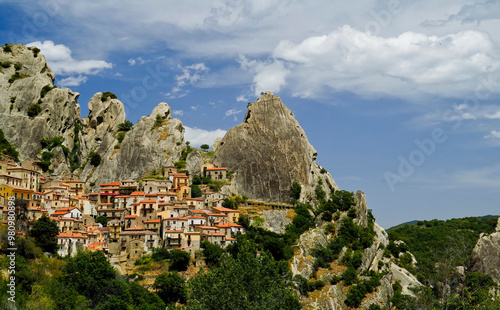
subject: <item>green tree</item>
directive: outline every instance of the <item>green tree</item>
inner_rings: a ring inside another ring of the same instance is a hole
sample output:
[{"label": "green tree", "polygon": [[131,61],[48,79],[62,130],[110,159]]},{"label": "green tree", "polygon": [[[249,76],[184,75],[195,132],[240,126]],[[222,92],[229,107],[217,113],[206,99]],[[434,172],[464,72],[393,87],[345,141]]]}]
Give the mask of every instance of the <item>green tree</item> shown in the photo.
[{"label": "green tree", "polygon": [[41,248],[44,252],[48,252],[53,253],[57,250],[57,236],[59,233],[59,228],[57,224],[54,220],[51,220],[45,213],[42,217],[36,220],[32,228],[29,232],[29,236],[35,239],[35,244]]},{"label": "green tree", "polygon": [[118,126],[118,131],[128,131],[132,129],[133,125],[133,123],[131,121],[127,120],[123,123],[120,123]]},{"label": "green tree", "polygon": [[290,197],[294,202],[299,200],[300,199],[301,189],[301,185],[297,182],[293,182],[291,188],[290,193]]},{"label": "green tree", "polygon": [[190,253],[176,249],[175,249],[170,252],[170,262],[171,264],[169,268],[170,270],[179,271],[183,271],[187,270],[189,263],[191,258]]},{"label": "green tree", "polygon": [[104,227],[108,226],[107,225],[108,220],[107,217],[103,216],[98,216],[95,220],[96,223],[101,223],[103,226]]},{"label": "green tree", "polygon": [[207,150],[211,147],[207,144],[203,144],[199,147],[203,150],[205,151],[209,151]]},{"label": "green tree", "polygon": [[193,198],[197,198],[202,196],[203,194],[199,186],[195,184],[191,184],[193,185],[190,185],[191,189],[191,197]]},{"label": "green tree", "polygon": [[158,295],[167,305],[178,302],[182,303],[186,303],[187,290],[186,292],[185,281],[177,272],[171,272],[169,273],[163,273],[158,276],[155,280],[153,287],[156,291]]},{"label": "green tree", "polygon": [[156,294],[143,287],[143,286],[136,282],[130,282],[130,293],[132,298],[133,304],[137,310],[165,310],[166,306],[162,299]]},{"label": "green tree", "polygon": [[73,257],[69,259],[63,270],[63,283],[74,289],[80,294],[89,299],[94,307],[101,301],[106,300],[106,295],[110,295],[114,292],[120,294],[125,289],[121,283],[116,283],[116,272],[109,263],[105,255],[99,251],[86,251],[84,252],[79,252]]},{"label": "green tree", "polygon": [[224,250],[218,245],[217,245],[206,240],[201,243],[201,247],[203,250],[203,256],[204,254],[206,264],[210,267],[217,266],[219,265],[220,260],[224,254]]},{"label": "green tree", "polygon": [[234,198],[230,197],[225,197],[222,203],[222,205],[223,207],[231,209],[238,209],[238,204],[236,200]]},{"label": "green tree", "polygon": [[266,252],[256,255],[256,249],[246,241],[238,245],[239,249],[236,258],[226,255],[222,259],[220,267],[216,267],[192,279],[188,284],[188,309],[194,310],[201,309],[207,310],[246,309],[250,310],[273,309],[293,310],[302,308],[293,289],[293,284],[287,262],[276,262],[270,254]]}]

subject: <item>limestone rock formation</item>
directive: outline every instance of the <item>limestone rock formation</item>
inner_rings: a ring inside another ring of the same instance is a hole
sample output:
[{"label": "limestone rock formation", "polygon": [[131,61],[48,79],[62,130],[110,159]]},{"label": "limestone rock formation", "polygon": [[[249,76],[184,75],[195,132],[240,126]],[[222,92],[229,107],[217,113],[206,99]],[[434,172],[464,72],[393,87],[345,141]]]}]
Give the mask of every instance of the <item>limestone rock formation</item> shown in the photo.
[{"label": "limestone rock formation", "polygon": [[[139,179],[154,170],[160,171],[164,165],[170,165],[179,160],[182,151],[186,147],[183,134],[184,129],[181,120],[171,118],[170,107],[165,103],[160,103],[153,111],[151,115],[142,117],[136,125],[130,131],[126,132],[124,139],[120,144],[117,138],[117,125],[126,120],[123,112],[123,105],[118,99],[112,99],[103,103],[107,108],[99,107],[98,111],[116,111],[115,118],[102,116],[104,121],[95,123],[91,121],[102,115],[98,112],[95,117],[93,109],[88,118],[82,118],[82,144],[85,143],[85,147],[81,153],[88,154],[92,151],[98,152],[102,158],[102,163],[97,167],[87,164],[81,172],[80,177],[97,187],[100,183],[124,179]],[[158,114],[161,118],[159,123],[157,118]],[[93,124],[97,124],[94,129]]]},{"label": "limestone rock formation", "polygon": [[285,233],[286,226],[292,222],[287,216],[288,210],[263,210],[261,216],[264,220],[262,227],[263,228],[270,231],[281,234]]},{"label": "limestone rock formation", "polygon": [[214,151],[215,152],[218,148],[222,140],[222,138],[221,137],[217,137],[214,141],[213,145],[212,146],[212,151]]},{"label": "limestone rock formation", "polygon": [[500,284],[500,218],[499,216],[495,232],[489,235],[481,235],[478,241],[473,250],[472,257],[472,261],[473,265],[472,270],[481,272],[490,275],[496,283]]},{"label": "limestone rock formation", "polygon": [[[40,141],[43,137],[63,136],[65,146],[71,149],[73,145],[73,127],[80,114],[80,107],[77,101],[79,94],[67,89],[53,88],[55,77],[52,71],[47,65],[45,58],[42,54],[37,54],[35,50],[19,44],[10,44],[11,52],[6,52],[0,47],[0,61],[3,65],[0,69],[0,126],[11,143],[17,146],[21,160],[33,158],[41,148]],[[41,110],[37,116],[29,117],[28,112],[31,106],[37,107]]]},{"label": "limestone rock formation", "polygon": [[214,146],[215,152],[214,161],[216,165],[227,167],[236,172],[233,182],[238,192],[254,199],[265,201],[289,201],[289,193],[292,182],[299,182],[302,186],[301,200],[307,200],[314,195],[314,188],[322,179],[322,185],[326,193],[330,193],[330,187],[336,189],[336,185],[331,176],[315,162],[318,153],[309,143],[304,131],[300,126],[291,111],[281,102],[280,98],[267,91],[266,93],[255,102],[249,105],[243,123],[230,129],[222,139],[219,144]]},{"label": "limestone rock formation", "polygon": [[[0,125],[9,141],[18,148],[21,160],[39,158],[41,151],[41,138],[64,137],[63,146],[74,153],[77,162],[70,162],[68,152],[64,153],[62,147],[57,147],[52,150],[54,154],[50,167],[53,171],[53,175],[63,177],[71,172],[71,168],[80,165],[84,168],[73,171],[89,185],[93,184],[95,189],[103,182],[140,178],[154,169],[159,170],[164,165],[170,165],[179,160],[181,152],[186,148],[183,135],[184,129],[180,120],[171,118],[171,110],[168,104],[162,102],[155,107],[151,116],[142,118],[125,136],[122,142],[118,142],[118,125],[126,121],[124,105],[118,100],[97,92],[88,103],[89,115],[80,119],[80,106],[77,101],[79,94],[67,89],[59,89],[53,83],[56,77],[47,64],[45,58],[37,49],[18,44],[10,44],[11,52],[6,52],[0,47]],[[90,165],[88,156],[92,151],[101,155],[101,163],[96,167]],[[41,111],[35,116],[28,116],[28,112],[33,106]]]},{"label": "limestone rock formation", "polygon": [[[392,286],[397,280],[401,285],[404,294],[413,296],[414,294],[409,288],[423,286],[411,273],[395,264],[395,258],[384,257],[384,249],[389,243],[388,234],[377,223],[373,223],[375,233],[373,244],[363,250],[361,266],[357,270],[358,274],[368,271],[381,272],[387,273],[380,279],[381,284],[375,291],[362,301],[361,309],[368,309],[372,303],[382,307],[389,305],[394,293]],[[327,223],[317,223],[315,228],[309,230],[301,235],[295,248],[295,252],[291,262],[291,270],[294,276],[299,274],[306,278],[311,277],[315,259],[312,254],[313,250],[319,246],[326,246],[329,240],[336,237],[325,230]],[[307,297],[301,297],[301,302],[305,305],[304,309],[320,309],[324,310],[347,309],[345,304],[347,288],[342,281],[334,285],[326,285],[322,289],[311,294]],[[320,268],[316,273],[317,279],[321,279],[328,283],[335,276],[339,276],[348,268],[340,263],[347,249],[345,247],[337,260],[332,262],[329,268]],[[373,221],[369,217],[364,193],[358,190],[355,197],[356,223],[362,227],[368,227],[368,221]],[[337,232],[341,226],[342,219],[347,216],[347,212],[342,212],[335,224]]]},{"label": "limestone rock formation", "polygon": [[200,153],[196,150],[188,154],[188,155],[186,159],[186,169],[191,173],[189,174],[200,175],[201,173],[201,165],[203,165],[204,161]]}]

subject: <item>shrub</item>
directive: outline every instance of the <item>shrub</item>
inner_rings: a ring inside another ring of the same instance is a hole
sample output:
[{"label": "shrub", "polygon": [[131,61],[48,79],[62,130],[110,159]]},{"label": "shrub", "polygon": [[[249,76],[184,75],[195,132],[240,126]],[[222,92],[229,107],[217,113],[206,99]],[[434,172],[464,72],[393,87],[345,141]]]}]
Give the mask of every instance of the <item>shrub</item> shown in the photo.
[{"label": "shrub", "polygon": [[159,262],[170,258],[170,254],[168,250],[165,248],[153,248],[152,253],[152,259],[157,262]]},{"label": "shrub", "polygon": [[298,274],[293,277],[293,280],[296,284],[299,291],[301,295],[307,296],[309,292],[311,292],[323,288],[325,284],[325,282],[321,280],[315,281],[310,281],[305,278],[299,274]]},{"label": "shrub", "polygon": [[54,87],[49,85],[45,85],[41,90],[40,93],[40,97],[43,98],[44,98],[46,94],[50,91],[56,87]]},{"label": "shrub", "polygon": [[329,233],[330,234],[336,233],[334,232],[336,231],[335,224],[333,223],[328,223],[325,227],[325,232]]},{"label": "shrub", "polygon": [[16,71],[18,71],[22,69],[22,64],[18,62],[18,63],[15,64],[14,67]]},{"label": "shrub", "polygon": [[118,130],[121,131],[128,131],[132,129],[133,125],[133,123],[131,121],[127,120],[123,123],[120,123],[118,126]]},{"label": "shrub", "polygon": [[297,182],[293,182],[290,191],[290,199],[291,197],[292,201],[296,201],[299,200],[301,192],[301,185]]},{"label": "shrub", "polygon": [[124,139],[125,137],[125,132],[119,132],[117,136],[117,139],[120,144]]},{"label": "shrub", "polygon": [[155,119],[155,123],[153,125],[152,130],[162,126],[162,125],[164,121],[164,120],[161,116],[160,114],[157,114]]},{"label": "shrub", "polygon": [[32,47],[32,49],[31,49],[33,53],[34,57],[34,58],[38,58],[37,57],[41,50],[40,49],[36,47]]},{"label": "shrub", "polygon": [[234,198],[230,197],[225,197],[222,204],[223,207],[231,209],[238,209],[238,204],[236,200]]},{"label": "shrub", "polygon": [[15,102],[17,98],[17,96],[14,96],[10,98],[10,103],[13,103],[11,104],[15,103]]},{"label": "shrub", "polygon": [[410,253],[405,253],[401,255],[400,254],[399,259],[402,264],[411,264],[412,262],[412,257]]},{"label": "shrub", "polygon": [[186,164],[187,163],[183,160],[179,160],[181,161],[174,162],[174,167],[175,165],[177,169],[180,169],[185,168]]},{"label": "shrub", "polygon": [[366,291],[362,285],[357,285],[350,288],[347,294],[345,302],[346,305],[353,308],[359,308],[365,296],[366,292]]},{"label": "shrub", "polygon": [[90,163],[92,165],[95,167],[99,166],[101,162],[101,155],[96,152],[92,151],[89,155]]},{"label": "shrub", "polygon": [[341,279],[344,281],[345,285],[350,285],[357,282],[357,274],[355,269],[353,269],[355,268],[351,266],[341,275]]},{"label": "shrub", "polygon": [[352,261],[351,262],[353,267],[356,269],[360,267],[362,263],[362,251],[360,250],[356,250],[358,251],[355,251],[352,257]]},{"label": "shrub", "polygon": [[1,67],[5,68],[9,68],[11,65],[11,63],[7,61],[6,62],[2,62],[0,63]]},{"label": "shrub", "polygon": [[101,101],[104,102],[108,100],[108,98],[113,99],[117,99],[117,96],[114,94],[110,92],[104,92],[101,97]]},{"label": "shrub", "polygon": [[5,44],[3,47],[3,51],[6,53],[12,53],[12,50],[9,44]]},{"label": "shrub", "polygon": [[30,117],[34,117],[38,115],[42,110],[41,106],[38,104],[35,103],[30,105],[27,111],[27,115]]}]

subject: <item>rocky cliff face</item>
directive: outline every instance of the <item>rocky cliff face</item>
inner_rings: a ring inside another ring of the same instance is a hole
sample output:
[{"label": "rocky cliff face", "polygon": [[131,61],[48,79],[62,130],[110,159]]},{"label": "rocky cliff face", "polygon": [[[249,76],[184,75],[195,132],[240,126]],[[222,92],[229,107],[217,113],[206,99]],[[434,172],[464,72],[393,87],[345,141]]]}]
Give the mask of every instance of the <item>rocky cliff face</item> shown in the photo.
[{"label": "rocky cliff face", "polygon": [[500,262],[500,219],[499,217],[495,232],[489,235],[482,234],[473,250],[472,257],[472,261],[473,265],[472,270],[481,272],[490,275],[494,281],[498,284],[500,284],[500,268],[499,270]]},{"label": "rocky cliff face", "polygon": [[[118,125],[126,121],[124,106],[119,100],[108,97],[101,101],[103,93],[96,93],[88,103],[89,115],[80,119],[80,107],[77,101],[79,94],[67,89],[61,89],[54,86],[54,74],[48,66],[43,55],[23,45],[10,45],[12,52],[5,52],[0,47],[0,61],[3,65],[0,69],[0,126],[11,143],[17,146],[21,159],[40,157],[41,149],[40,139],[61,136],[65,139],[62,145],[73,151],[76,141],[76,153],[82,168],[74,171],[83,180],[98,187],[99,183],[127,179],[136,179],[141,177],[155,169],[159,171],[163,165],[170,165],[179,159],[181,153],[185,148],[182,122],[177,119],[172,119],[170,107],[165,103],[161,103],[152,111],[151,116],[142,118],[125,136],[121,144],[118,139]],[[54,154],[50,168],[54,170],[53,174],[62,177],[70,173],[70,163],[68,155],[64,153],[62,147],[57,147],[52,150]],[[95,168],[89,163],[88,156],[92,151],[101,154],[101,164]],[[37,116],[29,117],[28,111],[32,105],[37,105],[42,109]],[[76,123],[80,123],[79,130],[75,130]]]},{"label": "rocky cliff face", "polygon": [[214,160],[215,164],[226,167],[237,172],[233,181],[237,192],[256,199],[266,201],[289,201],[289,192],[292,182],[299,182],[302,186],[301,200],[307,200],[314,195],[314,188],[322,179],[322,185],[327,194],[331,191],[330,187],[336,189],[336,185],[331,176],[315,162],[318,153],[309,143],[304,131],[300,126],[291,111],[281,102],[280,98],[267,91],[263,96],[253,103],[249,104],[243,123],[230,129],[218,144],[212,147],[215,151]]},{"label": "rocky cliff face", "polygon": [[[372,303],[382,307],[390,305],[390,300],[394,294],[392,285],[397,281],[401,284],[403,294],[413,296],[414,294],[409,288],[423,286],[411,273],[395,264],[395,257],[384,257],[384,248],[388,245],[389,241],[388,235],[382,227],[374,223],[375,237],[371,246],[363,250],[361,266],[357,270],[358,274],[370,271],[385,273],[380,281],[381,285],[364,299],[360,308],[367,309]],[[294,275],[299,274],[307,279],[313,274],[313,266],[315,259],[312,254],[313,250],[320,245],[325,247],[330,239],[336,237],[325,230],[327,223],[319,220],[316,227],[307,231],[299,238],[291,264],[291,270]],[[301,301],[304,305],[304,309],[320,309],[325,310],[348,309],[344,302],[347,297],[346,293],[348,288],[342,281],[334,285],[327,284],[321,290],[313,292],[307,297],[301,297]],[[334,276],[339,276],[348,268],[340,263],[345,252],[345,247],[338,259],[333,261],[328,269],[321,268],[317,271],[316,278],[329,283]],[[369,222],[365,195],[362,191],[358,191],[355,195],[356,225],[366,228]],[[337,231],[341,225],[341,220],[348,215],[344,211],[334,223]]]},{"label": "rocky cliff face", "polygon": [[[6,52],[0,47],[0,61],[2,65],[0,69],[0,126],[11,143],[17,146],[21,160],[34,157],[41,148],[40,141],[42,137],[64,136],[65,140],[64,145],[71,149],[73,141],[72,137],[74,124],[79,119],[80,107],[77,101],[79,94],[67,89],[54,88],[47,92],[41,92],[44,87],[52,88],[55,77],[52,71],[47,65],[45,58],[42,54],[37,54],[35,50],[19,44],[10,44],[11,52]],[[26,114],[31,105],[38,105],[41,111],[38,116],[30,117]]]}]

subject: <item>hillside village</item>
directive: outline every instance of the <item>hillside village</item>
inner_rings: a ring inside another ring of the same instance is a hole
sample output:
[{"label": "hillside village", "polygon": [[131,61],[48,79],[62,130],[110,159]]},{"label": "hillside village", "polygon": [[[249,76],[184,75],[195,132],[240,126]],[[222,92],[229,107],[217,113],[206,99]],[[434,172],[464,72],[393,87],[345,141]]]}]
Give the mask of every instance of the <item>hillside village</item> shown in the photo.
[{"label": "hillside village", "polygon": [[[240,211],[222,206],[226,196],[218,191],[214,191],[206,184],[200,184],[201,197],[195,197],[191,191],[193,176],[186,172],[180,172],[176,166],[167,166],[162,169],[164,174],[138,180],[119,180],[108,183],[101,183],[99,192],[93,192],[86,188],[85,182],[74,176],[62,180],[42,175],[41,171],[36,163],[26,160],[18,164],[9,156],[3,155],[0,164],[0,202],[2,206],[7,206],[7,199],[12,196],[26,203],[26,218],[28,226],[41,217],[47,215],[58,223],[60,232],[57,237],[59,246],[58,254],[62,256],[75,255],[78,250],[86,248],[93,251],[102,251],[109,257],[116,255],[128,260],[136,260],[147,254],[151,254],[153,248],[179,249],[190,253],[193,259],[200,248],[201,241],[207,240],[224,248],[236,241],[235,236],[246,231],[238,222]],[[199,179],[228,182],[228,168],[206,163],[201,166]],[[3,207],[4,220],[7,213],[7,207]],[[101,224],[104,217],[107,225]]]}]

